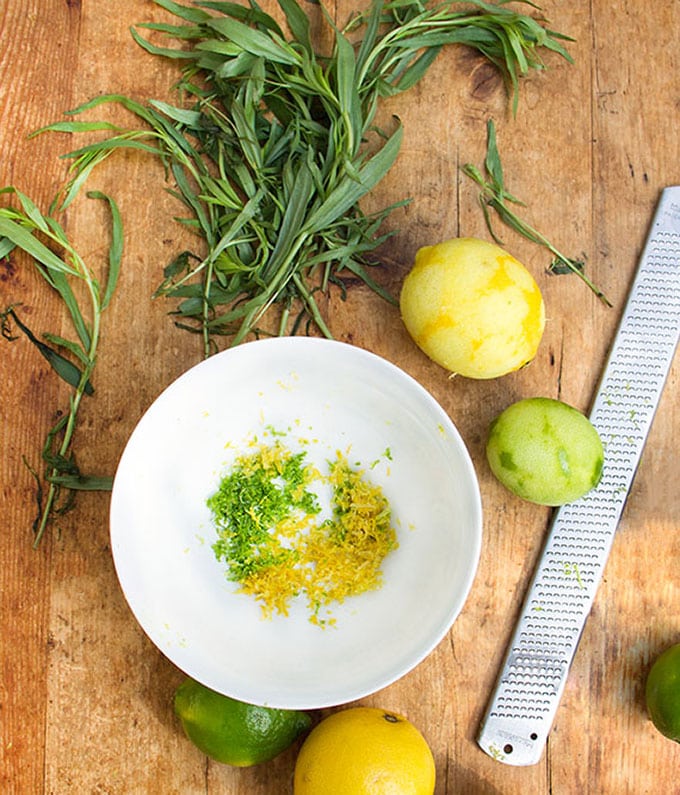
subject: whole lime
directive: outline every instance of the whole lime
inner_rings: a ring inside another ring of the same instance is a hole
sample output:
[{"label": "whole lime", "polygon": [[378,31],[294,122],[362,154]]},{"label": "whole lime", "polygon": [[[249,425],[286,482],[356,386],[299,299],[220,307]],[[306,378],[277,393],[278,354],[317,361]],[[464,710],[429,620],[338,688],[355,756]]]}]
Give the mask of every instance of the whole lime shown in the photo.
[{"label": "whole lime", "polygon": [[656,658],[647,676],[645,692],[646,704],[651,721],[661,734],[670,739],[680,743],[680,642],[667,649]]},{"label": "whole lime", "polygon": [[477,238],[466,237],[453,239],[421,248],[416,254],[415,263],[403,282],[400,297],[400,308],[404,325],[418,346],[434,361],[453,373],[476,379],[492,379],[518,369],[534,358],[543,333],[545,322],[544,302],[538,286],[530,273],[520,262],[499,246]]},{"label": "whole lime", "polygon": [[373,707],[352,707],[333,713],[321,721],[305,739],[297,758],[294,775],[294,795],[403,795],[430,795],[434,792],[436,773],[434,759],[429,745],[418,729],[404,717],[393,712]]},{"label": "whole lime", "polygon": [[219,762],[240,767],[250,766],[272,759],[291,745],[299,735],[308,730],[312,720],[306,713],[295,710],[284,710],[251,705],[220,694],[188,677],[176,690],[174,698],[174,708],[188,738],[204,753]]},{"label": "whole lime", "polygon": [[601,477],[604,458],[603,446],[597,430],[581,412],[561,401],[549,398],[537,397],[518,401],[504,410],[491,424],[486,447],[487,458],[492,471],[501,483],[519,497],[538,504],[556,506],[575,501],[597,485]]}]

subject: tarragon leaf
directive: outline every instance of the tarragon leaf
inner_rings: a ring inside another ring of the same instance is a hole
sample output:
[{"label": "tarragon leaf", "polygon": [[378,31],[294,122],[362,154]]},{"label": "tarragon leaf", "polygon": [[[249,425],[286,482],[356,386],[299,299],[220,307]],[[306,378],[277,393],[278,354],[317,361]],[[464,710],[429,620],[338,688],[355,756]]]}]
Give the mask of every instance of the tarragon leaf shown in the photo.
[{"label": "tarragon leaf", "polygon": [[[83,377],[83,372],[68,359],[36,337],[30,329],[18,317],[13,308],[8,308],[4,313],[10,315],[18,327],[38,350],[58,375],[71,386],[75,388],[79,386]],[[95,392],[88,378],[84,385],[84,391],[86,395],[91,395]]]}]

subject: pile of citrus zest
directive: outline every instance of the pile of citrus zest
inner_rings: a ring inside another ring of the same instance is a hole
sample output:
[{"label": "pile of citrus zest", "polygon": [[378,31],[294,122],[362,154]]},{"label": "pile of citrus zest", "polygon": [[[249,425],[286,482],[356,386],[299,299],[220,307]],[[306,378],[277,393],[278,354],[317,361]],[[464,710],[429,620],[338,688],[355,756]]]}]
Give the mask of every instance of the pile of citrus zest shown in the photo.
[{"label": "pile of citrus zest", "polygon": [[[385,556],[398,546],[389,504],[380,487],[367,480],[362,470],[351,468],[342,452],[338,452],[326,475],[305,464],[305,452],[294,454],[279,441],[238,458],[229,473],[222,479],[218,491],[207,500],[219,538],[212,547],[217,559],[227,563],[227,577],[240,585],[239,591],[253,596],[260,604],[264,616],[270,618],[275,614],[288,615],[291,601],[301,595],[305,597],[312,624],[335,624],[334,618],[320,618],[320,611],[349,597],[380,588],[383,581],[381,567]],[[321,521],[319,498],[312,488],[316,484],[330,485],[332,490],[332,517]]]}]

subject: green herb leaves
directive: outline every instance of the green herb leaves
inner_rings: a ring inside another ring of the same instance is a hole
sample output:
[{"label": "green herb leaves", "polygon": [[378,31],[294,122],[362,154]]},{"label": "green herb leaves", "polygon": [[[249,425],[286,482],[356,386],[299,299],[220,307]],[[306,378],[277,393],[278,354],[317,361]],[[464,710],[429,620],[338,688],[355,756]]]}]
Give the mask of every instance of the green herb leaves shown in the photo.
[{"label": "green herb leaves", "polygon": [[[115,291],[123,249],[121,216],[113,199],[95,191],[88,196],[109,204],[112,234],[105,280],[100,282],[69,241],[55,214],[68,209],[97,167],[119,150],[136,150],[160,159],[171,182],[170,190],[184,209],[179,222],[196,235],[196,247],[176,254],[165,267],[156,295],[174,298],[176,325],[202,336],[205,357],[217,350],[219,337],[234,345],[255,334],[291,334],[311,327],[331,337],[319,300],[335,285],[344,293],[346,279],[357,278],[388,300],[395,301],[370,274],[376,251],[390,234],[382,231],[383,221],[404,199],[369,215],[362,208],[362,199],[381,182],[398,157],[403,133],[397,118],[377,130],[374,120],[381,100],[411,88],[421,79],[444,46],[461,43],[477,50],[504,74],[516,107],[520,78],[532,69],[542,69],[541,50],[551,51],[570,61],[562,42],[567,38],[545,28],[540,21],[497,4],[473,0],[458,11],[456,0],[428,7],[419,0],[374,0],[342,29],[322,10],[334,43],[327,54],[314,49],[308,15],[296,0],[278,0],[286,31],[253,0],[246,5],[220,0],[199,0],[189,6],[170,0],[155,0],[177,23],[146,23],[131,31],[134,40],[150,54],[176,61],[181,71],[177,104],[156,100],[141,102],[117,93],[99,96],[68,112],[66,120],[38,129],[98,137],[63,156],[70,160],[69,179],[46,215],[28,197],[11,187],[0,191],[18,200],[19,209],[0,209],[0,257],[9,256],[16,247],[27,253],[49,287],[61,297],[73,327],[74,339],[45,334],[41,341],[9,306],[1,316],[3,336],[11,340],[14,325],[30,340],[72,390],[68,411],[49,433],[43,452],[43,473],[35,473],[39,506],[35,544],[39,543],[49,518],[69,506],[73,488],[108,488],[110,480],[82,478],[73,460],[72,441],[81,399],[92,392],[91,376],[96,360],[101,317]],[[132,129],[83,117],[109,102],[127,110],[136,121]],[[483,186],[485,203],[510,217],[501,178],[486,185],[481,175],[470,172]],[[279,312],[274,324],[265,317],[273,307]],[[74,281],[86,289],[73,291]]]},{"label": "green herb leaves", "polygon": [[[75,335],[75,340],[52,334],[44,334],[44,341],[38,338],[19,317],[14,306],[7,307],[0,315],[2,336],[10,342],[18,338],[12,332],[12,323],[25,335],[60,377],[72,388],[68,409],[48,432],[42,452],[43,470],[39,473],[27,463],[36,483],[37,514],[34,524],[34,547],[39,544],[50,519],[69,510],[74,490],[111,489],[111,479],[83,477],[79,471],[73,456],[72,443],[82,397],[94,393],[91,378],[96,362],[101,318],[115,291],[120,271],[123,242],[122,222],[117,205],[110,197],[98,192],[87,194],[92,198],[106,201],[110,210],[112,225],[111,241],[103,286],[72,245],[54,213],[43,214],[31,199],[14,188],[3,188],[0,193],[13,195],[19,200],[20,208],[0,207],[0,256],[8,257],[17,249],[24,251],[50,287],[59,295],[69,314]],[[77,298],[73,286],[76,281],[85,284],[84,299]]]},{"label": "green herb leaves", "polygon": [[[0,315],[0,320],[2,324],[2,336],[9,341],[13,341],[17,338],[11,334],[11,321],[15,324],[31,341],[57,374],[72,387],[78,388],[83,377],[82,371],[69,359],[36,337],[30,329],[20,320],[15,311],[14,307],[7,307]],[[70,341],[51,335],[47,335],[52,342],[69,349],[78,355],[82,351],[78,346],[74,346]],[[91,395],[95,392],[91,383],[88,379],[83,386],[84,394]]]},{"label": "green herb leaves", "polygon": [[[156,294],[176,298],[175,322],[203,336],[205,356],[216,350],[216,336],[227,336],[231,345],[262,333],[291,333],[310,323],[330,337],[317,298],[346,277],[357,277],[392,301],[369,274],[372,255],[387,235],[380,232],[382,221],[401,201],[369,216],[363,213],[360,201],[379,183],[396,161],[403,133],[396,119],[391,130],[376,130],[373,125],[379,101],[417,84],[445,44],[465,44],[476,49],[502,70],[517,102],[518,79],[529,70],[542,67],[539,51],[546,48],[569,58],[559,41],[565,37],[547,30],[531,17],[504,8],[504,3],[472,2],[473,9],[454,11],[455,1],[425,8],[418,0],[373,1],[366,13],[356,15],[343,31],[324,13],[335,43],[330,54],[319,54],[312,44],[309,18],[296,0],[279,0],[288,33],[253,0],[247,6],[215,1],[186,6],[169,0],[154,1],[180,20],[178,24],[140,24],[132,36],[151,54],[177,60],[183,66],[178,88],[184,102],[177,106],[153,100],[144,105],[114,94],[96,99],[70,112],[74,118],[102,102],[120,103],[145,125],[139,130],[114,130],[110,137],[72,152],[73,178],[64,195],[67,203],[95,165],[118,148],[137,148],[160,156],[176,183],[173,192],[189,212],[181,221],[197,233],[203,245],[172,259]],[[105,123],[72,120],[47,128],[77,132],[108,129]],[[274,305],[280,310],[277,328],[263,321]],[[160,46],[143,35],[163,36],[181,46]]]},{"label": "green herb leaves", "polygon": [[480,186],[479,199],[489,232],[497,243],[503,244],[494,230],[489,209],[495,210],[501,221],[527,239],[547,249],[554,257],[548,269],[553,274],[575,273],[606,306],[612,305],[602,291],[596,287],[584,272],[584,263],[580,260],[569,258],[559,252],[547,238],[522,219],[510,205],[524,206],[522,202],[507,191],[505,187],[503,171],[497,145],[494,121],[489,120],[487,124],[487,152],[485,160],[486,178],[474,164],[464,165],[462,171]]}]

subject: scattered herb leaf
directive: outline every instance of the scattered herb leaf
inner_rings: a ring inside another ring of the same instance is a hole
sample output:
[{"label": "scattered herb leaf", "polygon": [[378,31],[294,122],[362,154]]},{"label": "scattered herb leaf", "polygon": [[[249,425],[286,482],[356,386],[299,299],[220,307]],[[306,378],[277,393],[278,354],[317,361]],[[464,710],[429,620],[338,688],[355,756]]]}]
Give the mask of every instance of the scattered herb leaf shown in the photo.
[{"label": "scattered herb leaf", "polygon": [[[9,341],[14,341],[17,337],[10,335],[10,318],[27,337],[31,341],[57,374],[72,387],[77,388],[83,376],[82,371],[70,360],[37,338],[30,329],[20,320],[15,311],[14,307],[9,307],[0,313],[3,329],[3,336]],[[88,379],[84,384],[83,391],[87,396],[95,393],[91,383]],[[56,341],[56,337],[51,338]]]},{"label": "scattered herb leaf", "polygon": [[575,273],[607,307],[612,305],[608,298],[589,278],[584,272],[584,264],[582,260],[567,257],[557,250],[545,236],[519,217],[510,205],[525,206],[523,202],[507,191],[505,185],[502,166],[496,140],[495,126],[491,118],[487,124],[487,152],[485,160],[486,178],[477,167],[469,163],[463,166],[463,172],[480,186],[479,199],[488,230],[496,242],[502,245],[502,241],[494,230],[489,209],[493,208],[503,223],[529,240],[547,249],[554,257],[548,269],[553,274]]}]

